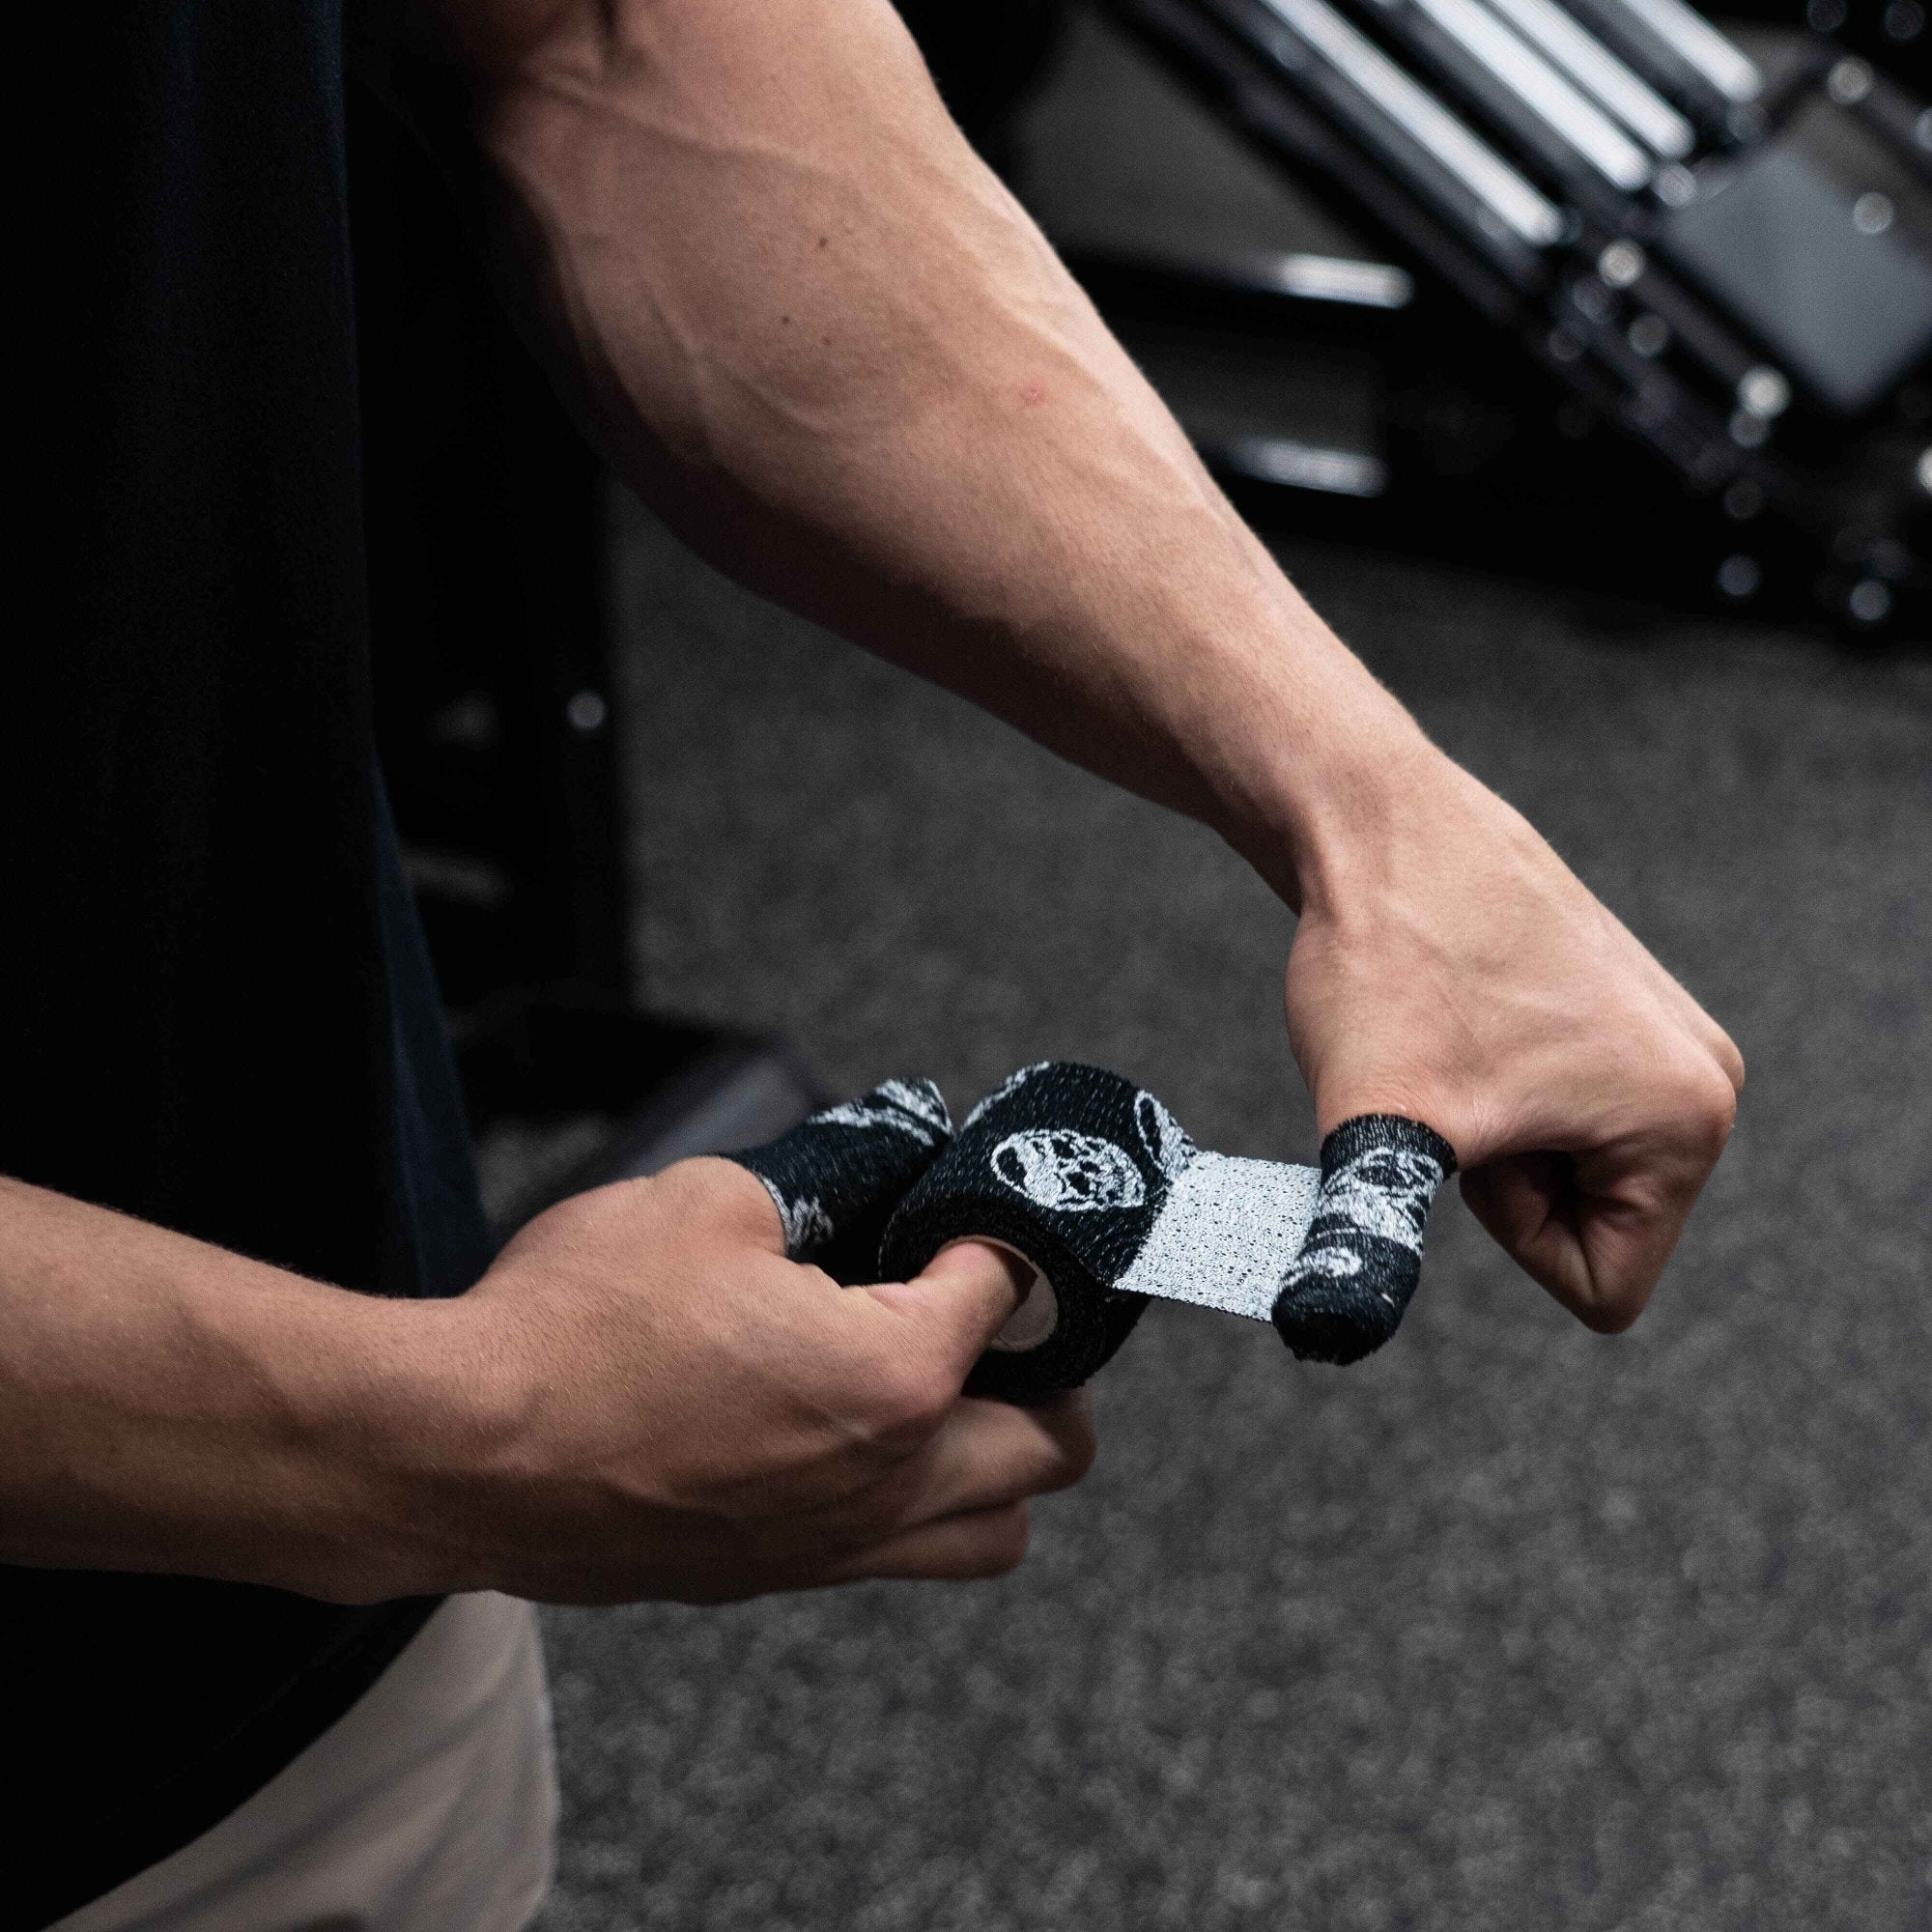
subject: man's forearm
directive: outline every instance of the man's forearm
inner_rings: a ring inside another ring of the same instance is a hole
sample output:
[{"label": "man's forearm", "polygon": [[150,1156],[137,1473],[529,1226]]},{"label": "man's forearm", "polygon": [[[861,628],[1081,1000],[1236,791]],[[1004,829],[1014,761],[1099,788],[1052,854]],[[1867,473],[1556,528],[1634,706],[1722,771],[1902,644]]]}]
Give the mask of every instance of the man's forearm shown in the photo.
[{"label": "man's forearm", "polygon": [[48,1191],[0,1179],[0,1560],[42,1566],[185,1573],[275,1585],[340,1600],[379,1599],[417,1586],[422,1501],[452,1445],[436,1437],[460,1408],[437,1398],[448,1362],[440,1352],[441,1305],[386,1301],[331,1288]]},{"label": "man's forearm", "polygon": [[777,0],[751,10],[718,0],[622,0],[614,8],[564,5],[517,35],[491,36],[487,9],[460,8],[478,82],[478,123],[551,324],[601,436],[629,475],[685,536],[743,578],[990,708],[1093,769],[1221,827],[1289,894],[1321,812],[1347,814],[1367,775],[1426,752],[1406,716],[1309,610],[1226,502],[1174,421],[1023,213],[950,123],[899,21],[884,0]]},{"label": "man's forearm", "polygon": [[568,1199],[526,1226],[471,1292],[448,1301],[391,1301],[327,1287],[68,1198],[0,1179],[0,1563],[179,1574],[267,1584],[345,1603],[493,1587],[551,1601],[724,1600],[873,1577],[962,1577],[1000,1574],[1025,1551],[1027,1499],[1077,1481],[1094,1455],[1091,1420],[1078,1400],[1025,1410],[960,1397],[967,1371],[1016,1304],[1011,1264],[993,1248],[953,1243],[914,1281],[847,1291],[783,1256],[783,1227],[764,1185],[740,1165],[712,1158]]}]

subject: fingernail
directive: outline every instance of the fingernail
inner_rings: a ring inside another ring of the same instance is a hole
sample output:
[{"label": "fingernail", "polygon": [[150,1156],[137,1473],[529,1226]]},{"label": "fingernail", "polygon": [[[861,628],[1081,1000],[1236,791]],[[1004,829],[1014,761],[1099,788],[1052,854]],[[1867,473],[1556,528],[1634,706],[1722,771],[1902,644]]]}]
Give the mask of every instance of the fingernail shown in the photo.
[{"label": "fingernail", "polygon": [[927,1272],[935,1271],[949,1256],[969,1255],[976,1265],[989,1261],[997,1265],[1012,1290],[1016,1301],[1024,1298],[1036,1278],[1035,1270],[1023,1258],[995,1243],[969,1237],[952,1241],[941,1249],[927,1265]]}]

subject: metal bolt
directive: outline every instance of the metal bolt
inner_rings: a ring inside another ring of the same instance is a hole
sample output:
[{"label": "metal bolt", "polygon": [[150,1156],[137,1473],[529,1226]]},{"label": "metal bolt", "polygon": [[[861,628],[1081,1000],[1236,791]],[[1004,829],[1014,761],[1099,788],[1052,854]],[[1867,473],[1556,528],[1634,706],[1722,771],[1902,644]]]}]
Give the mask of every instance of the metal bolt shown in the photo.
[{"label": "metal bolt", "polygon": [[1770,419],[1782,413],[1791,401],[1789,384],[1779,371],[1768,365],[1755,365],[1745,372],[1737,386],[1738,399],[1744,410],[1755,416]]},{"label": "metal bolt", "polygon": [[1762,581],[1762,570],[1755,558],[1739,553],[1726,557],[1719,566],[1717,576],[1718,586],[1723,594],[1734,599],[1745,599],[1754,594]]},{"label": "metal bolt", "polygon": [[1899,43],[1907,43],[1917,39],[1923,31],[1926,19],[1925,10],[1918,0],[1894,0],[1884,14],[1884,29],[1889,38]]},{"label": "metal bolt", "polygon": [[1860,623],[1874,624],[1881,622],[1889,614],[1892,599],[1890,589],[1877,579],[1865,578],[1856,583],[1848,595],[1847,606],[1850,614]]},{"label": "metal bolt", "polygon": [[1733,412],[1728,427],[1731,440],[1741,447],[1754,448],[1762,445],[1768,438],[1769,426],[1765,418],[1747,410]]},{"label": "metal bolt", "polygon": [[1668,344],[1670,337],[1669,327],[1661,317],[1646,312],[1633,321],[1627,332],[1627,337],[1631,347],[1638,355],[1649,358],[1659,355]]},{"label": "metal bolt", "polygon": [[1668,207],[1685,207],[1697,196],[1697,182],[1690,170],[1678,163],[1670,163],[1658,170],[1653,179],[1653,186],[1660,199]]},{"label": "metal bolt", "polygon": [[1611,294],[1600,278],[1584,277],[1577,280],[1571,289],[1572,299],[1577,309],[1594,321],[1601,322],[1606,320],[1612,305]]},{"label": "metal bolt", "polygon": [[1869,93],[1873,82],[1872,71],[1866,63],[1855,57],[1846,57],[1833,65],[1827,77],[1828,92],[1833,100],[1841,105],[1850,106],[1861,101]]},{"label": "metal bolt", "polygon": [[1875,236],[1883,233],[1891,226],[1894,216],[1894,208],[1890,199],[1883,193],[1872,191],[1861,195],[1854,205],[1852,217],[1855,226],[1862,235]]},{"label": "metal bolt", "polygon": [[1612,288],[1621,289],[1631,286],[1642,275],[1646,267],[1645,253],[1638,244],[1628,240],[1617,240],[1606,245],[1599,256],[1597,267],[1602,281]]},{"label": "metal bolt", "polygon": [[1755,518],[1761,511],[1763,504],[1763,491],[1756,482],[1748,478],[1738,478],[1729,485],[1723,496],[1723,506],[1727,515],[1734,521],[1747,522]]},{"label": "metal bolt", "polygon": [[1920,451],[1917,460],[1916,474],[1919,488],[1928,495],[1932,495],[1932,446]]},{"label": "metal bolt", "polygon": [[589,735],[600,729],[607,721],[608,707],[602,696],[593,690],[584,689],[577,692],[568,700],[565,707],[566,720],[579,734]]}]

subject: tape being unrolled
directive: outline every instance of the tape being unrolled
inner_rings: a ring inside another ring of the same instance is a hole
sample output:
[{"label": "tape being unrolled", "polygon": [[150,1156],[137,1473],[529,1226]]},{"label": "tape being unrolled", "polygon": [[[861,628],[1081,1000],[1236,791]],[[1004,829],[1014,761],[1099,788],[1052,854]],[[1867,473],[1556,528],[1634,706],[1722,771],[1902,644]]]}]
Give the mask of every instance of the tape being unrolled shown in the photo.
[{"label": "tape being unrolled", "polygon": [[859,1100],[822,1111],[775,1144],[733,1156],[763,1179],[784,1222],[788,1253],[848,1281],[909,1278],[948,1242],[968,1236],[995,1240],[1025,1260],[1034,1278],[1023,1303],[976,1370],[969,1387],[1017,1400],[1035,1399],[1088,1380],[1123,1343],[1151,1295],[1272,1321],[1298,1356],[1339,1362],[1358,1359],[1391,1336],[1418,1280],[1422,1229],[1433,1195],[1455,1164],[1453,1151],[1428,1128],[1397,1117],[1368,1116],[1342,1124],[1323,1143],[1321,1169],[1237,1158],[1199,1150],[1157,1097],[1109,1071],[1070,1063],[1046,1063],[1018,1070],[952,1133],[943,1098],[930,1081],[889,1081]]}]

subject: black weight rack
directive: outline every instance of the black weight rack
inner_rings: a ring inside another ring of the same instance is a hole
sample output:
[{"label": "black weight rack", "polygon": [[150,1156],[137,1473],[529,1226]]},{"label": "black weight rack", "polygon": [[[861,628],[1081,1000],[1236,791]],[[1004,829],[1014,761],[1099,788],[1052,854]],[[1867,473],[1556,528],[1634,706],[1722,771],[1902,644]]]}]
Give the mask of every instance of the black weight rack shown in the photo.
[{"label": "black weight rack", "polygon": [[[1297,522],[1651,594],[1822,612],[1854,633],[1918,639],[1932,630],[1932,112],[1901,80],[1909,55],[1892,46],[1894,73],[1809,24],[1719,29],[1678,0],[1108,0],[1103,12],[1243,139],[1341,214],[1380,262],[1296,251],[1153,260],[1131,248],[1068,248],[1076,267],[1223,472],[1266,492],[1292,492]],[[1377,418],[1366,447],[1284,435],[1230,398],[1267,392],[1266,370],[1311,353],[1372,357]],[[1221,330],[1216,356],[1234,378],[1208,397],[1199,379],[1204,325]]]}]

